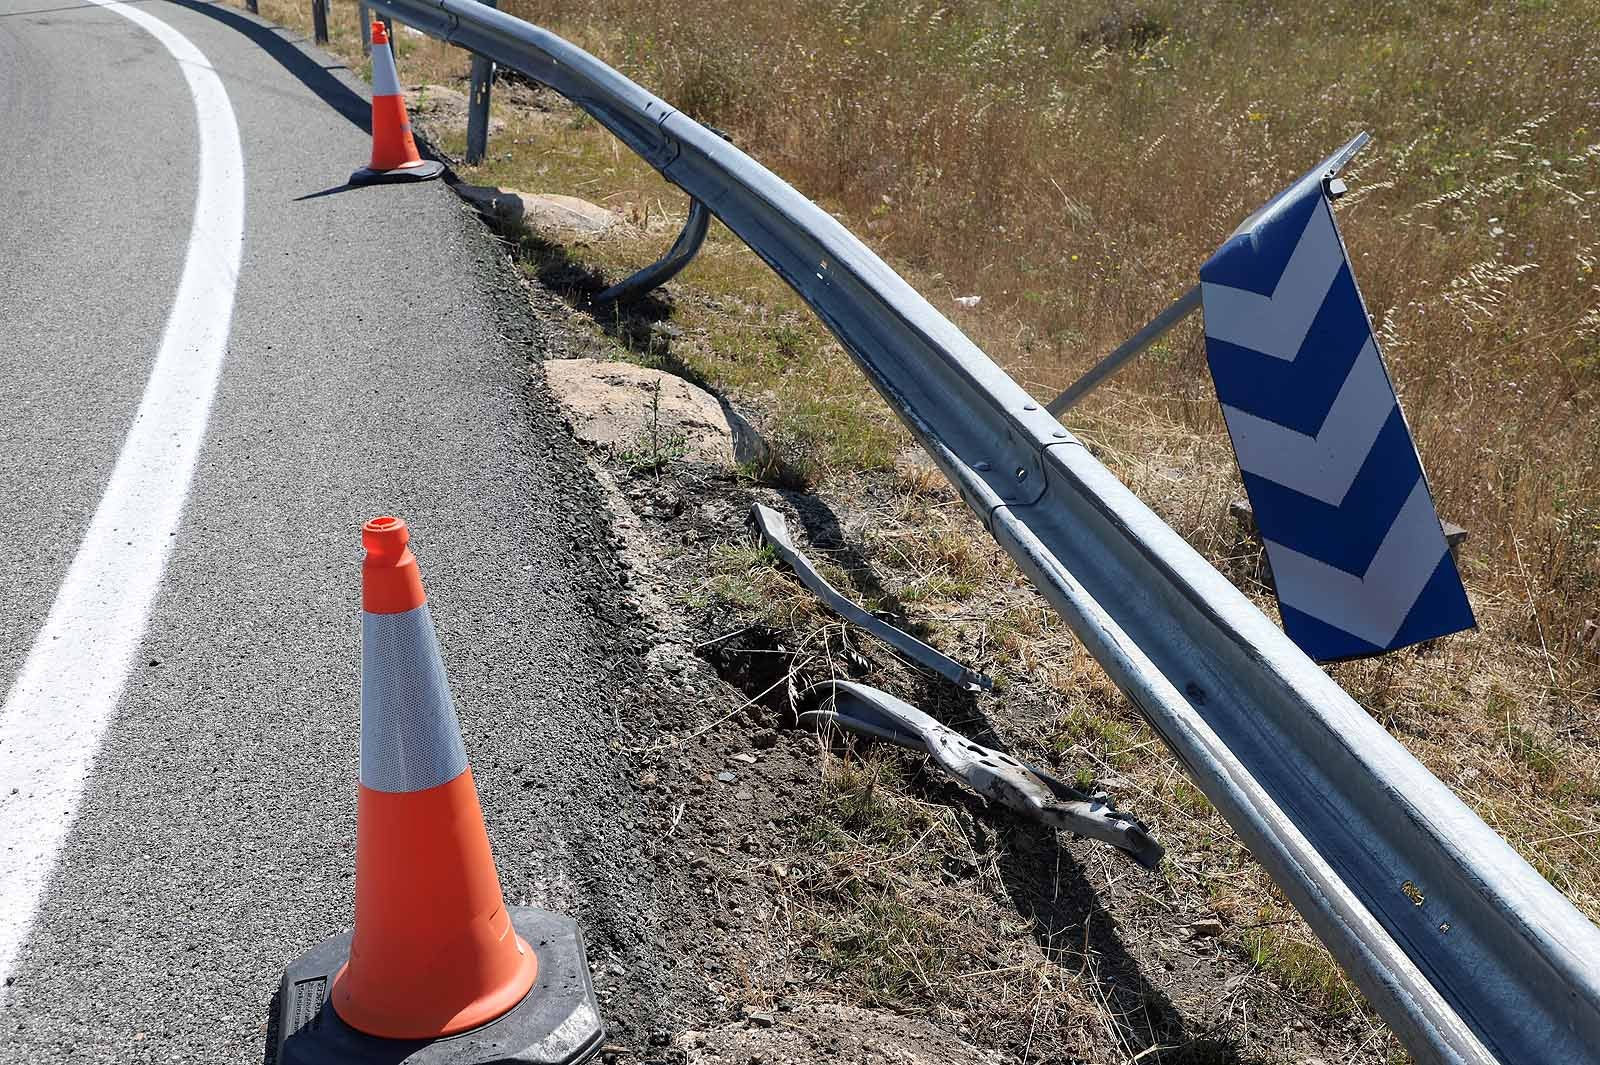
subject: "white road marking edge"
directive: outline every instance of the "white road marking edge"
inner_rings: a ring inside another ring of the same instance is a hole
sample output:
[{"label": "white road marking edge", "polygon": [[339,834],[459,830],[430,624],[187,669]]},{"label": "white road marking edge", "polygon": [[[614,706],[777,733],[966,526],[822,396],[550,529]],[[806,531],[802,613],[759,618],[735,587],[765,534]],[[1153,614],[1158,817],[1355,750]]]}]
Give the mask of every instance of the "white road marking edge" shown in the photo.
[{"label": "white road marking edge", "polygon": [[205,56],[185,36],[148,12],[113,0],[92,0],[148,31],[175,57],[192,95],[198,128],[199,160],[194,219],[177,293],[143,397],[86,534],[0,714],[0,1001],[29,930],[48,879],[73,820],[95,755],[119,701],[134,655],[140,646],[190,486],[226,348],[240,264],[244,214],[243,162],[236,120],[225,87]]}]

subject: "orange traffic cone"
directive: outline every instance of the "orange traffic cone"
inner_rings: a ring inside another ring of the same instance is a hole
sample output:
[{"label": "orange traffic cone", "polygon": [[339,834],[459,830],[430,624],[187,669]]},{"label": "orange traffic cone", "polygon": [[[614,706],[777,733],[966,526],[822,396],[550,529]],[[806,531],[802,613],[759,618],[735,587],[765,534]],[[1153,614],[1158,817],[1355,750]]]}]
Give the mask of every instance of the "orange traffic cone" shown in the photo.
[{"label": "orange traffic cone", "polygon": [[441,176],[444,166],[439,161],[421,159],[414,140],[385,26],[381,20],[374,20],[372,26],[372,157],[368,166],[354,172],[348,181],[352,185],[409,182],[427,180]]},{"label": "orange traffic cone", "polygon": [[326,941],[290,966],[279,989],[277,1059],[280,1064],[411,1060],[412,1048],[431,1048],[422,1061],[455,1063],[508,1062],[554,1065],[585,1061],[597,1051],[603,1035],[577,925],[565,917],[528,907],[505,907],[474,784],[406,525],[395,517],[380,517],[364,525],[361,763],[358,803],[354,932]]}]

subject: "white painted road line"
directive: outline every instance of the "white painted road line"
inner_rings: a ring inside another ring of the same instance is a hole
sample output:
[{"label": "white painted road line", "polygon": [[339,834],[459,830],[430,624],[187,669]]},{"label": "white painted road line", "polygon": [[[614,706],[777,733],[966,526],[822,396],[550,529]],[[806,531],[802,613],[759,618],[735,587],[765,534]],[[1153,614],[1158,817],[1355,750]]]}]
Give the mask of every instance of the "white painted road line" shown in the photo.
[{"label": "white painted road line", "polygon": [[244,215],[243,163],[236,120],[223,84],[204,55],[184,36],[148,11],[111,0],[92,0],[138,25],[162,43],[177,61],[192,96],[198,129],[199,163],[194,220],[177,293],[143,397],[86,534],[0,714],[0,989],[10,974],[73,818],[88,774],[139,647],[183,511],[227,345],[240,262]]}]

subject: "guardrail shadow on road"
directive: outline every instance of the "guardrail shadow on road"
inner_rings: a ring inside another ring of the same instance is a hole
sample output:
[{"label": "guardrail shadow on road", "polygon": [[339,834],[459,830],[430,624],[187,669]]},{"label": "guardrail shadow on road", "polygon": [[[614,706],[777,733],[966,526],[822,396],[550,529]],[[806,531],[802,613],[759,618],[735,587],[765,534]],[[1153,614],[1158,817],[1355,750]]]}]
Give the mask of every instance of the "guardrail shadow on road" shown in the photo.
[{"label": "guardrail shadow on road", "polygon": [[349,68],[339,63],[325,66],[307,50],[309,38],[291,35],[286,31],[214,0],[169,0],[174,4],[216,20],[246,36],[330,107],[366,134],[371,134],[370,104],[367,99],[338,76],[334,71],[343,71],[354,77]]}]

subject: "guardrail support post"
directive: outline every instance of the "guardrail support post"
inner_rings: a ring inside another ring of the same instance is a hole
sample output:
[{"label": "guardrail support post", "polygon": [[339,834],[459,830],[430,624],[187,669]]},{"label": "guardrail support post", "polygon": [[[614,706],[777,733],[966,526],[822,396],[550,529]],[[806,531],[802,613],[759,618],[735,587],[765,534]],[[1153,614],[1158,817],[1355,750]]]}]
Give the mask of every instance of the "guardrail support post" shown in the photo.
[{"label": "guardrail support post", "polygon": [[1059,416],[1124,367],[1126,363],[1147,348],[1180,321],[1199,307],[1201,302],[1201,287],[1197,284],[1181,296],[1132,337],[1099,362],[1047,405],[1046,409],[1053,415]]},{"label": "guardrail support post", "polygon": [[329,44],[329,38],[327,14],[327,0],[312,0],[312,12],[314,27],[314,39],[317,44]]},{"label": "guardrail support post", "polygon": [[[494,73],[494,64],[492,60],[475,52],[472,58],[465,162],[469,165],[479,165],[486,155],[491,89]],[[497,7],[497,0],[482,0],[488,7]]]},{"label": "guardrail support post", "polygon": [[[360,25],[360,34],[362,53],[365,57],[371,55],[371,10],[364,4],[358,4],[358,21]],[[252,4],[257,0],[251,0]]]},{"label": "guardrail support post", "polygon": [[593,304],[622,303],[634,301],[676,276],[694,257],[700,249],[706,237],[711,214],[699,199],[691,198],[689,214],[682,232],[666,254],[661,259],[593,297]]}]

